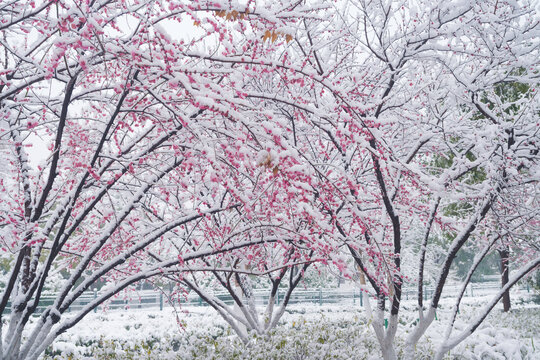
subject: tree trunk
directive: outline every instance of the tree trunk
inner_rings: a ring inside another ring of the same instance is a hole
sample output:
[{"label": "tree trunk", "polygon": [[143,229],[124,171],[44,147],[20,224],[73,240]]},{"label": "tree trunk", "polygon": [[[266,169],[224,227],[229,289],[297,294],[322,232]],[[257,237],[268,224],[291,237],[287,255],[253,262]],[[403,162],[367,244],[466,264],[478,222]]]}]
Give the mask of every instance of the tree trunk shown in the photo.
[{"label": "tree trunk", "polygon": [[[501,287],[504,287],[508,283],[509,277],[509,251],[508,247],[498,250],[500,257],[501,284]],[[511,307],[510,295],[509,288],[503,295],[502,299],[503,303],[503,307],[505,312],[509,311]]]},{"label": "tree trunk", "polygon": [[383,358],[385,360],[396,360],[397,358],[393,342],[388,342],[383,346],[381,347]]}]

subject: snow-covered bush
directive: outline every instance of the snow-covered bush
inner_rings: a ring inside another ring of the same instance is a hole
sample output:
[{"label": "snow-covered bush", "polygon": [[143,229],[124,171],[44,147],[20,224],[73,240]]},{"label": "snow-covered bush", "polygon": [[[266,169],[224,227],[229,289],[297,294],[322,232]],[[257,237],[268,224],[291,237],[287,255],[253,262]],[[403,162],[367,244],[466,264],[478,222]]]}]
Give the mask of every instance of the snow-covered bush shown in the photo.
[{"label": "snow-covered bush", "polygon": [[[266,336],[253,335],[246,346],[224,320],[201,308],[193,309],[188,313],[171,316],[165,312],[98,315],[93,316],[73,332],[64,335],[47,350],[43,360],[78,359],[190,359],[194,360],[219,359],[279,359],[289,360],[312,359],[381,359],[381,354],[378,343],[369,326],[370,321],[360,307],[356,309],[342,306],[308,306],[292,305],[280,324]],[[530,320],[540,316],[540,307],[522,307],[507,313],[497,310],[492,313],[475,334],[447,354],[444,359],[536,359],[540,354],[540,349],[536,346],[540,341],[536,323]],[[433,330],[417,344],[417,359],[431,359],[435,354],[436,346],[444,328],[444,321],[434,321]],[[402,356],[405,349],[405,339],[412,327],[416,314],[404,306],[405,314],[402,326],[407,330],[396,341],[398,356]],[[480,303],[475,301],[462,308],[461,313],[465,320],[479,310]],[[439,320],[450,314],[450,305],[442,305]],[[465,326],[466,322],[462,320],[457,323],[458,328]]]}]

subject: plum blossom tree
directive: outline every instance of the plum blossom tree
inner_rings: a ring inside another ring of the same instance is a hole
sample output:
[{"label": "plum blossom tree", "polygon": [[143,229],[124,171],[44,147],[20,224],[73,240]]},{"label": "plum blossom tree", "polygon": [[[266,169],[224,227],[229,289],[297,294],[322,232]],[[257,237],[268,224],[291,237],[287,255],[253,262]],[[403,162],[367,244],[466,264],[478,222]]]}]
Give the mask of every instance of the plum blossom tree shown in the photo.
[{"label": "plum blossom tree", "polygon": [[[325,151],[305,153],[320,178],[314,187],[336,230],[368,281],[369,290],[377,300],[372,322],[385,359],[397,358],[394,341],[398,327],[403,284],[416,282],[419,320],[406,341],[405,357],[414,358],[416,344],[433,321],[457,253],[467,244],[484,242],[485,250],[479,252],[456,300],[447,331],[436,355],[440,358],[476,329],[509,287],[540,265],[538,246],[529,241],[520,243],[524,256],[514,274],[466,330],[452,337],[453,325],[465,287],[480,261],[493,246],[507,237],[537,233],[536,213],[538,177],[538,98],[534,88],[538,82],[538,17],[527,2],[512,4],[497,2],[446,4],[441,3],[352,1],[347,3],[339,19],[342,39],[338,50],[326,51],[319,46],[312,54],[314,64],[339,64],[328,68],[319,67],[320,78],[315,77],[310,86],[327,95],[320,98],[334,116],[319,116],[311,121],[325,133]],[[450,234],[451,243],[444,249],[441,265],[434,279],[435,291],[426,309],[423,300],[423,281],[426,276],[426,259],[435,249],[432,242],[443,234]],[[526,84],[530,87],[509,101],[499,89],[504,82]],[[445,167],[434,166],[434,159],[448,157]],[[515,192],[520,192],[519,202],[506,202]],[[485,219],[494,216],[503,227]],[[529,213],[524,212],[525,204],[533,205]]]},{"label": "plum blossom tree", "polygon": [[[295,15],[311,11],[298,3],[235,5],[212,2],[141,1],[13,1],[0,7],[1,54],[0,107],[2,150],[6,169],[2,169],[0,210],[2,257],[11,260],[11,269],[0,299],[2,317],[10,312],[8,323],[0,320],[0,357],[6,359],[36,359],[57,336],[79,322],[89,311],[138,281],[159,275],[207,270],[235,271],[230,259],[253,258],[253,271],[264,264],[259,254],[290,243],[292,237],[307,240],[315,235],[303,227],[290,227],[292,210],[285,208],[295,194],[293,186],[281,192],[286,181],[268,152],[276,142],[268,128],[257,126],[268,118],[264,111],[246,100],[246,89],[252,87],[254,69],[240,62],[242,56],[258,64],[261,43],[286,43],[292,36],[274,28],[286,26]],[[35,313],[44,291],[60,270],[68,271],[55,300],[31,327],[29,317]],[[84,292],[104,280],[108,283],[98,297],[79,312],[67,314],[67,310]],[[173,39],[166,27],[182,29],[187,22],[187,29],[199,30],[180,39]],[[207,220],[219,214],[231,218],[229,223],[209,229]],[[197,229],[196,237],[182,238],[187,229]],[[283,262],[268,270],[278,271],[289,264]],[[280,229],[279,233],[267,230],[274,226]]]},{"label": "plum blossom tree", "polygon": [[[405,356],[415,358],[415,346],[434,320],[452,267],[460,250],[469,245],[480,248],[455,302],[446,332],[435,356],[439,358],[474,331],[510,287],[540,265],[538,246],[532,241],[537,235],[538,139],[538,44],[539,20],[531,3],[465,2],[458,3],[350,1],[323,11],[324,17],[306,19],[298,29],[286,63],[274,69],[275,84],[288,79],[287,88],[278,87],[267,107],[286,120],[276,124],[283,135],[282,145],[298,151],[296,170],[306,176],[307,187],[313,194],[309,199],[314,220],[326,232],[325,245],[334,251],[347,248],[369,284],[365,288],[377,299],[375,308],[368,307],[384,359],[396,359],[395,337],[398,330],[402,288],[406,284],[416,284],[419,320],[406,340]],[[513,238],[522,255],[514,274],[464,331],[452,337],[453,326],[465,288],[482,259],[497,246],[502,246]],[[435,290],[426,308],[423,289],[428,259],[438,253],[440,265],[433,279]],[[524,84],[528,87],[511,98],[500,89],[505,84]],[[451,241],[442,247],[434,245],[443,236]],[[306,55],[308,59],[296,66],[293,60]],[[446,158],[443,167],[435,160]]]}]

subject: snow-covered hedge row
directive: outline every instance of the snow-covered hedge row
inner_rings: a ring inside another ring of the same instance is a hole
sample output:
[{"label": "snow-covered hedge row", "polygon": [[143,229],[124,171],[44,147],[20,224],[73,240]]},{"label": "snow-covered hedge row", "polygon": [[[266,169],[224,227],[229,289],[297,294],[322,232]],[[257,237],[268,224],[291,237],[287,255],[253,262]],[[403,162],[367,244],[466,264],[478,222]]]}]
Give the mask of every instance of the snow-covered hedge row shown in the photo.
[{"label": "snow-covered hedge row", "polygon": [[[167,312],[151,312],[96,314],[70,333],[64,335],[48,350],[44,359],[260,359],[380,359],[381,356],[376,339],[362,310],[340,307],[297,306],[291,308],[270,337],[253,337],[247,347],[238,339],[226,324],[209,309],[193,308],[189,313],[171,314]],[[540,338],[536,319],[540,318],[540,307],[523,307],[506,314],[496,310],[473,335],[447,355],[447,359],[534,359],[540,357]],[[438,338],[443,331],[444,307],[431,333],[418,344],[417,352],[424,360],[432,357]],[[474,304],[462,308],[462,316],[465,318],[478,310]],[[409,311],[407,322],[402,325],[406,330],[414,320],[414,312]],[[403,345],[403,337],[397,341],[399,350]]]}]

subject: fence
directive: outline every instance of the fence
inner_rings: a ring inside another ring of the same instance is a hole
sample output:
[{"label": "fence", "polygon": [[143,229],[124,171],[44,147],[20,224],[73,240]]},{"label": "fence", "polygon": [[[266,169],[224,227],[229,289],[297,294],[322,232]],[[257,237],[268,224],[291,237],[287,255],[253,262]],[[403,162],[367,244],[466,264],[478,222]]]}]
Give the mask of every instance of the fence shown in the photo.
[{"label": "fence", "polygon": [[[135,310],[140,309],[158,309],[163,310],[164,307],[174,305],[208,306],[200,297],[192,293],[179,298],[171,299],[165,292],[154,290],[143,290],[131,293],[129,298],[122,298],[118,297],[110,301],[94,310],[96,312],[105,308],[110,310],[121,309]],[[362,306],[366,295],[356,288],[325,288],[309,289],[302,288],[294,290],[288,304],[309,303],[321,305],[325,304],[358,305]],[[496,281],[486,283],[470,283],[464,296],[481,296],[495,294],[500,288],[500,284]],[[98,291],[84,293],[70,307],[67,312],[80,310],[99,295]],[[268,302],[268,289],[254,289],[254,297],[256,305],[264,305]],[[41,297],[38,307],[37,313],[44,311],[46,307],[52,305],[55,299],[54,294]],[[404,288],[402,292],[402,301],[416,300],[417,288]],[[212,294],[228,305],[233,305],[233,299],[227,292],[216,292]],[[446,285],[442,297],[456,296],[460,290],[459,286]],[[423,292],[425,300],[432,297],[435,288],[425,287]],[[280,305],[286,292],[278,291],[276,302]],[[529,291],[528,286],[520,289],[516,287],[513,291]]]}]

